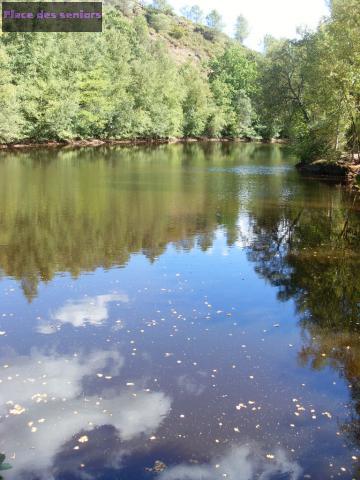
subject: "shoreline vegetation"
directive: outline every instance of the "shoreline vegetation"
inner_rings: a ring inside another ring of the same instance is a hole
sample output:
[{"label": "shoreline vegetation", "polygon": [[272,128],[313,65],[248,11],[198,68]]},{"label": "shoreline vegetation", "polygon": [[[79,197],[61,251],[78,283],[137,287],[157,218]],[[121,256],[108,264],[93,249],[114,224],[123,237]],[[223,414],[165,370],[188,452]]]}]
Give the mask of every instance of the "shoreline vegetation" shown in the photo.
[{"label": "shoreline vegetation", "polygon": [[121,146],[156,145],[169,144],[186,143],[209,142],[230,143],[228,142],[239,143],[254,143],[277,144],[288,144],[287,139],[269,139],[271,140],[245,138],[241,137],[237,138],[229,138],[223,137],[219,138],[211,137],[177,137],[179,138],[148,139],[150,138],[126,139],[84,139],[64,141],[27,142],[0,144],[0,150],[15,149],[38,148],[87,147],[110,146],[117,145]]},{"label": "shoreline vegetation", "polygon": [[288,143],[300,162],[299,171],[307,175],[342,178],[355,185],[359,179],[360,141],[360,6],[359,0],[331,0],[329,17],[323,19],[315,31],[299,30],[297,39],[278,39],[268,36],[264,39],[263,52],[254,52],[243,45],[249,30],[245,18],[234,19],[235,31],[234,39],[224,34],[222,19],[216,9],[206,14],[196,5],[184,9],[182,16],[176,15],[166,0],[153,0],[152,5],[145,5],[135,0],[106,0],[104,7],[103,30],[101,34],[86,33],[39,35],[28,33],[0,33],[0,149],[78,147],[108,145],[140,145],[200,141],[252,141]]}]

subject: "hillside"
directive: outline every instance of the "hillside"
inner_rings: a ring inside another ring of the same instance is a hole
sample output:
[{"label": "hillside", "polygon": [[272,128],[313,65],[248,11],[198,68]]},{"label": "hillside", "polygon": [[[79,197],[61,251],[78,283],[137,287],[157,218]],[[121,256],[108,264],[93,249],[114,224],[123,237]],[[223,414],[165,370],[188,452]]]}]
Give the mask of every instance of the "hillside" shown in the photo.
[{"label": "hillside", "polygon": [[136,17],[141,16],[146,20],[151,37],[156,40],[163,40],[167,45],[172,56],[177,63],[182,64],[189,60],[199,63],[207,62],[218,55],[222,54],[227,46],[234,43],[232,39],[222,32],[213,30],[202,23],[196,23],[187,19],[183,16],[179,16],[170,10],[161,11],[150,6],[144,6],[137,2],[130,2],[126,0],[110,0],[104,4],[121,12],[125,17],[131,21]]},{"label": "hillside", "polygon": [[29,33],[5,33],[0,36],[0,70],[2,81],[0,96],[0,143],[70,142],[90,139],[113,140],[151,140],[188,137],[231,137],[255,135],[255,111],[252,105],[252,97],[256,80],[256,59],[252,53],[222,33],[216,24],[210,28],[178,16],[171,11],[142,5],[128,0],[117,0],[104,6],[103,30],[101,34],[83,32],[68,34],[60,32],[45,35]]},{"label": "hillside", "polygon": [[168,17],[170,28],[158,31],[149,24],[151,35],[156,39],[162,39],[167,43],[170,53],[177,62],[184,63],[190,59],[195,62],[206,62],[215,57],[223,53],[226,47],[234,41],[221,32],[212,33],[210,29],[202,25],[196,25],[182,17],[172,15]]},{"label": "hillside", "polygon": [[[221,32],[221,16],[214,10],[207,15],[205,24],[195,5],[182,17],[175,15],[165,0],[153,0],[152,6],[145,6],[133,0],[110,0],[104,9],[102,33],[56,32],[50,34],[18,33],[4,33],[0,35],[0,144],[89,141],[161,141],[176,138],[245,138],[270,140],[274,138],[289,139],[302,163],[320,159],[339,160],[342,154],[350,155],[352,164],[360,157],[360,85],[358,72],[360,63],[359,0],[337,0],[333,5],[331,14],[315,32],[305,32],[297,39],[290,40],[266,38],[264,55],[244,48],[239,30],[234,41]],[[197,20],[192,12],[195,7],[198,11]]]}]

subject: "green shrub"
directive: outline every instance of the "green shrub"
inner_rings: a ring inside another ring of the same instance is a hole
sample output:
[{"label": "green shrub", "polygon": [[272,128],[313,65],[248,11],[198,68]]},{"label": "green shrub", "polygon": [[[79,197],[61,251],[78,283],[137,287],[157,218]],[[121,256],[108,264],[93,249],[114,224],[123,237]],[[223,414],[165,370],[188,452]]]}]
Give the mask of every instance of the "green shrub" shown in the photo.
[{"label": "green shrub", "polygon": [[184,35],[184,31],[181,27],[177,26],[176,25],[170,33],[171,36],[176,39],[181,39]]},{"label": "green shrub", "polygon": [[308,128],[306,132],[294,140],[294,146],[293,148],[296,154],[303,163],[309,163],[316,160],[322,159],[337,160],[340,154],[341,153],[336,152],[333,146],[332,137],[323,125],[316,125]]},{"label": "green shrub", "polygon": [[171,27],[170,22],[170,21],[167,15],[162,13],[150,13],[148,16],[148,22],[149,26],[153,28],[158,32],[165,32],[169,31]]}]

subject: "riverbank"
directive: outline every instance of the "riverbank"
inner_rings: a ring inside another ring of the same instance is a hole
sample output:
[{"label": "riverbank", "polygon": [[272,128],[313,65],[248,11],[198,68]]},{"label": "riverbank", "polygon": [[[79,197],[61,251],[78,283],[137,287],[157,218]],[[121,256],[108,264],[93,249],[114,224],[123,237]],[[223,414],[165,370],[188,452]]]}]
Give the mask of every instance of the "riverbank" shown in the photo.
[{"label": "riverbank", "polygon": [[52,148],[75,147],[91,147],[119,145],[130,146],[173,144],[180,143],[213,142],[219,142],[226,143],[235,142],[233,143],[242,142],[247,143],[256,142],[267,143],[286,144],[288,141],[281,139],[272,139],[269,141],[247,138],[229,138],[225,137],[221,138],[203,137],[186,137],[182,138],[152,139],[133,139],[111,140],[97,139],[75,140],[68,141],[30,142],[0,144],[0,150],[35,148]]},{"label": "riverbank", "polygon": [[49,142],[32,142],[16,143],[2,144],[0,148],[5,149],[47,148],[58,148],[69,147],[73,148],[80,147],[92,147],[117,145],[130,146],[138,146],[170,144],[181,143],[190,143],[203,141],[212,142],[244,142],[248,140],[242,139],[212,138],[170,138],[166,139],[146,139],[112,140],[89,139],[85,140],[77,140],[62,142],[53,141]]},{"label": "riverbank", "polygon": [[346,157],[342,157],[339,161],[333,162],[326,160],[317,160],[308,164],[300,163],[296,165],[297,169],[303,174],[310,177],[334,180],[348,185],[352,189],[360,191],[360,166],[359,159],[356,157],[353,159]]}]

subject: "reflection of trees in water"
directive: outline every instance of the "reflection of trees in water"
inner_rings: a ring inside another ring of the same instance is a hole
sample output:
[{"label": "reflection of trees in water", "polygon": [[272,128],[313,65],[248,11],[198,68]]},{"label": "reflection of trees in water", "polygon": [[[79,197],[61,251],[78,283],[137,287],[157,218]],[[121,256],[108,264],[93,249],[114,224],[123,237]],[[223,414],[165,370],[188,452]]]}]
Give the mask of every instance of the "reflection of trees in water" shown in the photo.
[{"label": "reflection of trees in water", "polygon": [[[141,252],[152,262],[164,252],[170,243],[180,250],[189,250],[196,245],[205,250],[212,246],[216,229],[223,227],[229,246],[239,240],[248,246],[248,258],[254,262],[257,273],[279,289],[278,298],[283,301],[293,299],[300,317],[304,338],[304,346],[299,356],[300,361],[316,369],[329,365],[338,371],[351,385],[352,415],[342,427],[350,440],[360,445],[360,216],[349,204],[342,190],[320,188],[316,183],[296,181],[289,186],[283,175],[239,175],[232,167],[242,165],[282,164],[281,149],[257,145],[208,144],[203,145],[179,145],[154,148],[96,149],[25,152],[0,157],[0,267],[5,274],[19,279],[29,300],[36,296],[39,281],[50,281],[57,271],[68,272],[75,276],[98,267],[109,268],[114,265],[125,265],[132,253]],[[239,215],[246,215],[246,224],[238,226]]]},{"label": "reflection of trees in water", "polygon": [[[165,146],[156,148],[91,149],[24,152],[0,156],[0,266],[4,273],[20,280],[24,291],[29,299],[36,296],[39,281],[50,281],[57,271],[70,272],[73,276],[100,267],[109,268],[114,265],[125,265],[133,252],[142,252],[152,262],[172,243],[179,249],[189,249],[198,244],[204,251],[212,245],[215,230],[220,225],[224,226],[230,236],[234,237],[239,208],[238,203],[239,178],[225,169],[214,174],[204,167],[232,166],[240,151],[223,144]],[[248,159],[256,152],[265,154],[264,146],[244,145],[239,154]]]},{"label": "reflection of trees in water", "polygon": [[284,301],[293,299],[300,318],[300,324],[303,330],[304,346],[298,357],[301,363],[315,369],[320,369],[326,366],[334,368],[348,382],[351,398],[351,410],[348,420],[340,427],[350,441],[360,446],[360,238],[360,227],[359,214],[353,207],[346,208],[339,194],[323,200],[321,205],[314,205],[307,209],[307,203],[275,209],[266,207],[254,209],[251,214],[252,222],[250,247],[248,251],[248,258],[255,263],[258,274],[278,288],[278,299]]},{"label": "reflection of trees in water", "polygon": [[[300,362],[304,365],[310,365],[312,369],[319,370],[327,365],[333,368],[344,378],[349,387],[349,391],[351,400],[348,406],[349,410],[347,418],[340,427],[340,430],[350,444],[360,447],[360,346],[359,323],[352,328],[345,326],[342,332],[340,323],[337,328],[315,325],[310,321],[303,322],[305,340],[305,344],[299,355]],[[356,472],[354,471],[353,476],[360,479],[360,467],[358,466]]]}]

